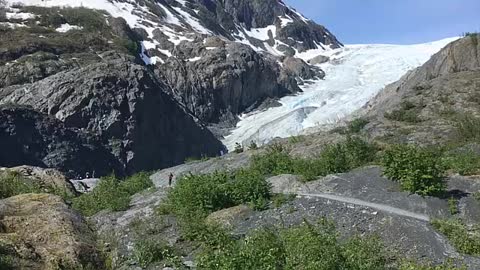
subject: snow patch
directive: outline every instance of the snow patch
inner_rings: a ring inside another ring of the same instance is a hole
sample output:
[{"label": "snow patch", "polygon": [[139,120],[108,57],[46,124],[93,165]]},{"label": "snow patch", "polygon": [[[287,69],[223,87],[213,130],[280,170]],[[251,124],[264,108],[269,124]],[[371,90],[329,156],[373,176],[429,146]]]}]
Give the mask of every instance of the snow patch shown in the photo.
[{"label": "snow patch", "polygon": [[67,23],[66,24],[62,24],[59,28],[56,29],[57,32],[65,33],[72,30],[82,30],[83,28],[84,27],[73,25],[71,25]]},{"label": "snow patch", "polygon": [[246,30],[245,31],[246,34],[251,37],[254,38],[258,39],[262,41],[265,41],[270,39],[269,34],[269,32],[271,32],[274,38],[276,35],[276,26],[272,25],[270,25],[264,28],[252,28],[250,31]]},{"label": "snow patch", "polygon": [[35,15],[31,13],[15,12],[7,12],[6,14],[6,18],[10,20],[10,19],[21,20],[25,20],[37,18],[36,17]]}]

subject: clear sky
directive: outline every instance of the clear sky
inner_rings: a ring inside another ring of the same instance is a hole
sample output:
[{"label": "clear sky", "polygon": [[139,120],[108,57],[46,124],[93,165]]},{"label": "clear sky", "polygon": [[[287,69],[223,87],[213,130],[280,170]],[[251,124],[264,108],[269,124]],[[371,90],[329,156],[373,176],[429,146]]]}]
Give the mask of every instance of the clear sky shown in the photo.
[{"label": "clear sky", "polygon": [[405,44],[422,43],[460,35],[464,32],[480,31],[480,0],[283,0],[309,18],[325,26],[337,36],[342,43],[349,44],[372,43]]}]

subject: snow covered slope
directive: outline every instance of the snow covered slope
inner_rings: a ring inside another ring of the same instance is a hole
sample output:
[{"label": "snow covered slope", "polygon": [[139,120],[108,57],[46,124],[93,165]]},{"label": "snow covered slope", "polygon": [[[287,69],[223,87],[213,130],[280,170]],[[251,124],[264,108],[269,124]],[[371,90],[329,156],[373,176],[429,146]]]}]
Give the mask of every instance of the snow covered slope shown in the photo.
[{"label": "snow covered slope", "polygon": [[84,7],[94,9],[105,10],[114,17],[124,18],[130,27],[137,30],[145,39],[142,43],[142,58],[146,64],[163,63],[168,57],[175,56],[173,52],[175,47],[183,41],[201,40],[208,36],[219,36],[225,39],[249,45],[258,52],[263,52],[277,56],[290,55],[312,49],[325,49],[342,47],[342,44],[328,30],[312,21],[308,20],[295,10],[287,6],[280,0],[264,0],[260,1],[242,0],[211,0],[205,1],[187,0],[44,0],[6,0],[11,5],[17,5],[49,7]]},{"label": "snow covered slope", "polygon": [[400,79],[406,72],[425,63],[430,57],[446,45],[458,38],[452,38],[430,43],[415,45],[348,45],[343,48],[329,51],[317,51],[311,50],[297,56],[307,61],[319,54],[330,56],[330,61],[319,66],[326,72],[325,80],[316,81],[302,87],[304,92],[298,95],[286,97],[280,100],[282,106],[243,116],[236,129],[224,140],[224,144],[231,150],[237,142],[248,145],[252,140],[259,144],[264,144],[276,137],[287,137],[302,134],[309,129],[338,121],[359,109],[378,93],[385,86]]}]

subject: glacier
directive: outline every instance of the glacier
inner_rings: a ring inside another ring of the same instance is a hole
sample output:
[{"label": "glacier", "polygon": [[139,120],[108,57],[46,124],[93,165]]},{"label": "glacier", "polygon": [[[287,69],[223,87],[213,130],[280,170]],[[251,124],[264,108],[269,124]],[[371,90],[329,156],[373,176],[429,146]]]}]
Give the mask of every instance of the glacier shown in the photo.
[{"label": "glacier", "polygon": [[285,97],[279,100],[281,106],[254,112],[240,116],[240,120],[236,127],[222,140],[229,150],[234,149],[236,142],[246,146],[253,142],[259,145],[265,144],[276,138],[283,138],[310,133],[324,129],[349,116],[363,106],[387,85],[398,80],[409,71],[425,63],[431,56],[439,51],[445,46],[458,38],[449,38],[424,44],[406,45],[372,44],[364,45],[347,45],[340,49],[328,50],[321,49],[308,51],[295,56],[307,61],[318,55],[330,56],[330,62],[318,65],[326,72],[326,77],[322,80],[306,82],[302,87],[303,93]]}]

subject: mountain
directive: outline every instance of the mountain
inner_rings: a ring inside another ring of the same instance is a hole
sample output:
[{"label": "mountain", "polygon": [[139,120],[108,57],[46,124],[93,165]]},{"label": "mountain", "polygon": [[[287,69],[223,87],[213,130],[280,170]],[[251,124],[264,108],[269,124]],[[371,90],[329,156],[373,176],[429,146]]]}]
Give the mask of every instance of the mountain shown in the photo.
[{"label": "mountain", "polygon": [[[2,38],[0,45],[0,104],[23,106],[46,117],[53,116],[62,122],[67,129],[78,129],[96,136],[99,143],[113,155],[120,168],[115,170],[122,174],[161,168],[183,162],[186,158],[218,155],[226,150],[217,139],[239,121],[238,115],[262,107],[274,106],[276,98],[301,92],[300,86],[307,80],[318,80],[326,76],[322,69],[308,64],[294,55],[314,50],[328,51],[343,46],[326,28],[307,19],[280,1],[163,1],[75,1],[25,0],[21,1],[8,1],[0,20]],[[44,164],[83,175],[84,169],[65,167],[62,160],[57,164]],[[40,152],[29,153],[38,159],[37,165],[49,155],[48,147]],[[18,160],[14,162],[6,157],[4,163],[10,165],[24,165]],[[99,163],[90,171],[104,172],[105,168]]]}]

